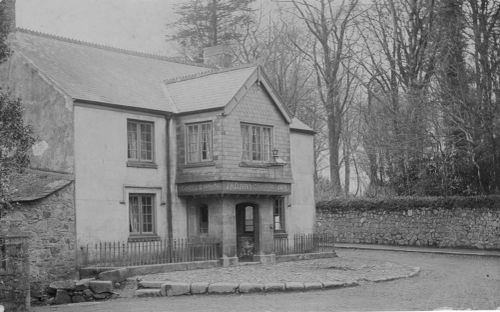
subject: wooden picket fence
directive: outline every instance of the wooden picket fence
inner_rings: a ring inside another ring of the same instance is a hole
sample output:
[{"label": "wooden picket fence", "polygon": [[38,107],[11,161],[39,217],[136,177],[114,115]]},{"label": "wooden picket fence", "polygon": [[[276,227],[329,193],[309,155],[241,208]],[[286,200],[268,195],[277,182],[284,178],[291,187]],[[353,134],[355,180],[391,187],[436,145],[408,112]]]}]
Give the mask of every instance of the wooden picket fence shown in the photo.
[{"label": "wooden picket fence", "polygon": [[173,263],[209,260],[218,260],[221,254],[220,243],[212,240],[205,240],[182,238],[178,238],[170,240],[163,239],[144,241],[122,241],[100,242],[93,244],[89,244],[80,247],[79,263],[81,267],[95,266],[104,267],[130,266],[141,265]]},{"label": "wooden picket fence", "polygon": [[276,255],[299,254],[305,253],[328,252],[332,251],[334,246],[334,239],[333,235],[329,234],[295,234],[291,237],[286,237],[276,236],[274,239],[274,252]]}]

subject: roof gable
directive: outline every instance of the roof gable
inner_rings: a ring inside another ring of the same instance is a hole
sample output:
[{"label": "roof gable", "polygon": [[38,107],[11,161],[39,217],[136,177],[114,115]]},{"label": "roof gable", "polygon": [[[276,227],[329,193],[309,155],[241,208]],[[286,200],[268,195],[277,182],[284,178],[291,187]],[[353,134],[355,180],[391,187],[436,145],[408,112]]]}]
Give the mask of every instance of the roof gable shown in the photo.
[{"label": "roof gable", "polygon": [[253,84],[259,83],[264,89],[287,123],[292,122],[283,104],[269,83],[260,65],[246,65],[244,66],[218,70],[212,70],[202,73],[171,79],[165,81],[167,91],[175,106],[178,113],[190,113],[204,110],[219,109],[224,109],[224,114],[230,114],[232,111],[240,102]]},{"label": "roof gable", "polygon": [[74,99],[117,104],[169,112],[173,112],[174,108],[164,92],[163,81],[168,78],[207,71],[207,66],[180,63],[165,57],[130,51],[83,42],[79,41],[20,29],[16,31],[12,41],[13,50],[28,59],[35,67],[56,84],[67,94]]}]

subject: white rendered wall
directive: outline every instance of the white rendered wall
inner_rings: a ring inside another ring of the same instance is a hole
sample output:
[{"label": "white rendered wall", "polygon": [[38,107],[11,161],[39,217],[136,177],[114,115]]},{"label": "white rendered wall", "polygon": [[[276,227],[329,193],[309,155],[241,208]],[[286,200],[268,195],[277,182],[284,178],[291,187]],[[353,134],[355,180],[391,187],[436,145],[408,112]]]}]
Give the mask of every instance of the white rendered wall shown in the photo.
[{"label": "white rendered wall", "polygon": [[290,133],[291,161],[293,180],[292,189],[292,193],[289,199],[288,207],[285,207],[285,221],[287,233],[290,235],[297,233],[313,233],[314,229],[315,215],[314,184],[314,170],[313,135],[300,132],[296,132],[292,130]]},{"label": "white rendered wall", "polygon": [[[129,220],[128,193],[155,193],[156,234],[161,237],[165,237],[167,233],[166,194],[165,137],[165,119],[160,116],[98,108],[76,104],[74,111],[75,139],[75,186],[77,239],[79,244],[101,241],[127,240],[129,236]],[[158,168],[154,169],[146,168],[127,167],[127,119],[143,120],[154,123],[154,158]]]}]

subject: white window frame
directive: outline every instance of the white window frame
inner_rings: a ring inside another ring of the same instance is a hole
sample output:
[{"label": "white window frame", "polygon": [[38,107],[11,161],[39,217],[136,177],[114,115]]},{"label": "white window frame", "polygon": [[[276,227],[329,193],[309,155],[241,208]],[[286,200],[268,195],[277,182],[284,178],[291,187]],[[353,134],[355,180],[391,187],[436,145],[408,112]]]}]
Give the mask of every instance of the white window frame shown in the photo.
[{"label": "white window frame", "polygon": [[[209,162],[213,160],[213,125],[212,121],[204,121],[202,122],[189,123],[185,125],[185,163],[187,164]],[[208,148],[204,158],[203,145],[203,126],[209,126],[208,133]],[[196,129],[196,134],[194,137],[191,132],[191,129]],[[194,154],[194,158],[190,158],[192,154]]]},{"label": "white window frame", "polygon": [[[134,119],[127,119],[127,157],[129,161],[136,162],[142,162],[153,163],[155,160],[155,139],[154,122]],[[143,143],[142,138],[142,132],[141,125],[146,125],[151,127],[151,136],[150,149],[151,157],[149,158],[142,156]],[[135,152],[137,157],[131,157],[130,150],[131,152],[131,140],[129,128],[129,124],[135,124],[136,126],[135,137],[136,141],[135,143],[136,147]]]},{"label": "white window frame", "polygon": [[[242,161],[261,162],[272,162],[273,135],[273,127],[268,125],[262,125],[242,122],[240,125],[242,144]],[[265,135],[266,131],[268,132],[268,136]]]}]

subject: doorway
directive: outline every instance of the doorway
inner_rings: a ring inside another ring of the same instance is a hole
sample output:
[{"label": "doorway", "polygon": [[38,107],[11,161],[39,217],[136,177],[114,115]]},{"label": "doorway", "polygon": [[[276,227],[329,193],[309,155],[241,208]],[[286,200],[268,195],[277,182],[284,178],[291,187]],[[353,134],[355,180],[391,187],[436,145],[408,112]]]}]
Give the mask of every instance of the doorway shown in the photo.
[{"label": "doorway", "polygon": [[237,255],[240,261],[252,261],[257,248],[258,239],[256,233],[258,233],[258,205],[251,203],[242,203],[237,205],[236,206],[236,217],[237,251]]}]

